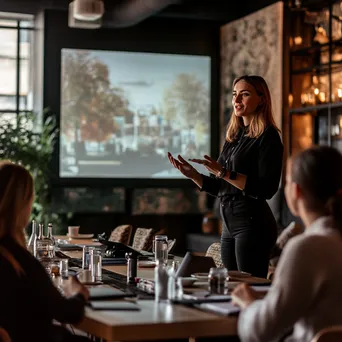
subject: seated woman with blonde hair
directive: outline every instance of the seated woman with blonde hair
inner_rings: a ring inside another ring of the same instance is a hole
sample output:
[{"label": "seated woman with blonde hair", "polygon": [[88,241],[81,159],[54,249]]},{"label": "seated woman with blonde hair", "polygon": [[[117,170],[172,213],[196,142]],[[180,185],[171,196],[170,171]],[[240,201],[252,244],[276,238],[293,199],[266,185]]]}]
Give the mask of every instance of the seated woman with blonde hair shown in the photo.
[{"label": "seated woman with blonde hair", "polygon": [[54,285],[40,262],[32,256],[26,247],[24,234],[24,230],[29,221],[34,197],[34,185],[32,177],[26,169],[21,166],[8,162],[0,162],[0,272],[1,276],[0,291],[0,325],[8,334],[12,342],[21,341],[83,341],[88,339],[72,335],[65,329],[60,326],[53,325],[52,321],[56,320],[62,323],[76,323],[82,320],[84,313],[84,308],[88,295],[88,290],[74,279],[70,282],[67,291],[73,295],[69,298],[63,297]]},{"label": "seated woman with blonde hair", "polygon": [[305,226],[305,232],[300,235],[294,237],[286,244],[275,272],[273,283],[266,296],[261,300],[257,300],[257,293],[245,284],[239,285],[232,293],[233,301],[243,309],[240,314],[238,324],[238,330],[240,338],[243,342],[266,341],[277,341],[293,328],[293,332],[285,340],[301,342],[311,341],[314,335],[320,330],[325,327],[342,324],[342,187],[342,156],[336,149],[329,147],[313,147],[302,152],[288,162],[286,180],[285,194],[288,205],[293,214],[300,217]]}]

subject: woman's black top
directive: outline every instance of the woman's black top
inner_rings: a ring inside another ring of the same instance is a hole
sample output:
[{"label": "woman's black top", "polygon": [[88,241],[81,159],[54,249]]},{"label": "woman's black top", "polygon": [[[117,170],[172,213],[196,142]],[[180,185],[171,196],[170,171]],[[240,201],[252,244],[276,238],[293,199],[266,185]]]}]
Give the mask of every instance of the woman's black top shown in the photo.
[{"label": "woman's black top", "polygon": [[54,319],[62,323],[76,323],[80,322],[84,315],[85,299],[81,294],[68,299],[62,296],[39,261],[34,258],[29,251],[23,248],[10,238],[4,238],[0,243],[0,250],[6,250],[12,255],[22,268],[25,273],[19,275],[5,256],[0,252],[0,327],[3,327],[9,334],[13,342],[20,341],[51,341],[53,332],[52,321]]},{"label": "woman's black top", "polygon": [[223,199],[235,195],[243,195],[254,198],[263,199],[271,199],[278,189],[282,170],[283,152],[283,146],[278,131],[273,126],[269,126],[265,130],[262,135],[257,138],[250,138],[245,135],[248,128],[241,128],[238,133],[235,141],[230,143],[226,141],[218,160],[221,165],[226,167],[228,171],[233,171],[247,176],[245,189],[242,191],[223,179],[219,179],[215,177],[203,175],[203,185],[201,190]]}]

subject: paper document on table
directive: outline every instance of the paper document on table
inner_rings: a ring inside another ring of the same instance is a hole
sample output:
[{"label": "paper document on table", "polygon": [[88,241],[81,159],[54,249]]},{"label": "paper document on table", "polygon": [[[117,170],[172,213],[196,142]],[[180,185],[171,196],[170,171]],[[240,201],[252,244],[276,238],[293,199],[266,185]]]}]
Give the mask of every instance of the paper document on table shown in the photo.
[{"label": "paper document on table", "polygon": [[140,307],[135,303],[122,301],[91,301],[90,304],[93,310],[104,310],[104,311],[108,310],[129,311],[139,311]]},{"label": "paper document on table", "polygon": [[195,306],[201,309],[206,310],[224,315],[228,316],[229,315],[236,315],[240,312],[240,308],[238,307],[233,305],[232,302],[226,302],[222,303],[205,303],[197,305]]},{"label": "paper document on table", "polygon": [[131,297],[135,296],[133,293],[121,291],[121,290],[111,287],[93,287],[89,289],[89,299],[92,300],[100,300],[110,298],[118,298]]},{"label": "paper document on table", "polygon": [[258,292],[268,292],[271,286],[272,285],[264,285],[260,286],[251,286],[253,289],[254,290]]}]

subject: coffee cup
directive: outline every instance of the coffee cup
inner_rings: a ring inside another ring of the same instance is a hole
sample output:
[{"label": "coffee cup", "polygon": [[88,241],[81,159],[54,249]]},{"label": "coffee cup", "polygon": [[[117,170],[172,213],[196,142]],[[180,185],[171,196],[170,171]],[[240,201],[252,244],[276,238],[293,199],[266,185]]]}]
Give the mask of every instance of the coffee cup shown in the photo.
[{"label": "coffee cup", "polygon": [[77,237],[79,233],[79,228],[81,227],[77,226],[69,226],[68,229],[68,233],[69,237]]}]

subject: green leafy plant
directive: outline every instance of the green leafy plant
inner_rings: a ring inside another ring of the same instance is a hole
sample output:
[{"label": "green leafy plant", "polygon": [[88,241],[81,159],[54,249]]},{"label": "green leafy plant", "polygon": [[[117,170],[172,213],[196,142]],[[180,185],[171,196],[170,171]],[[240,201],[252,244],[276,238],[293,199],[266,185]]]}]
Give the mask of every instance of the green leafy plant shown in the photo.
[{"label": "green leafy plant", "polygon": [[0,118],[0,160],[8,160],[22,165],[31,172],[35,182],[35,198],[32,213],[32,218],[39,222],[45,223],[58,220],[58,215],[52,212],[49,191],[50,187],[51,161],[57,134],[56,122],[54,116],[45,114],[43,120],[39,119],[37,114],[33,112],[23,112],[18,114],[14,120],[10,117],[6,118],[6,116]]}]

